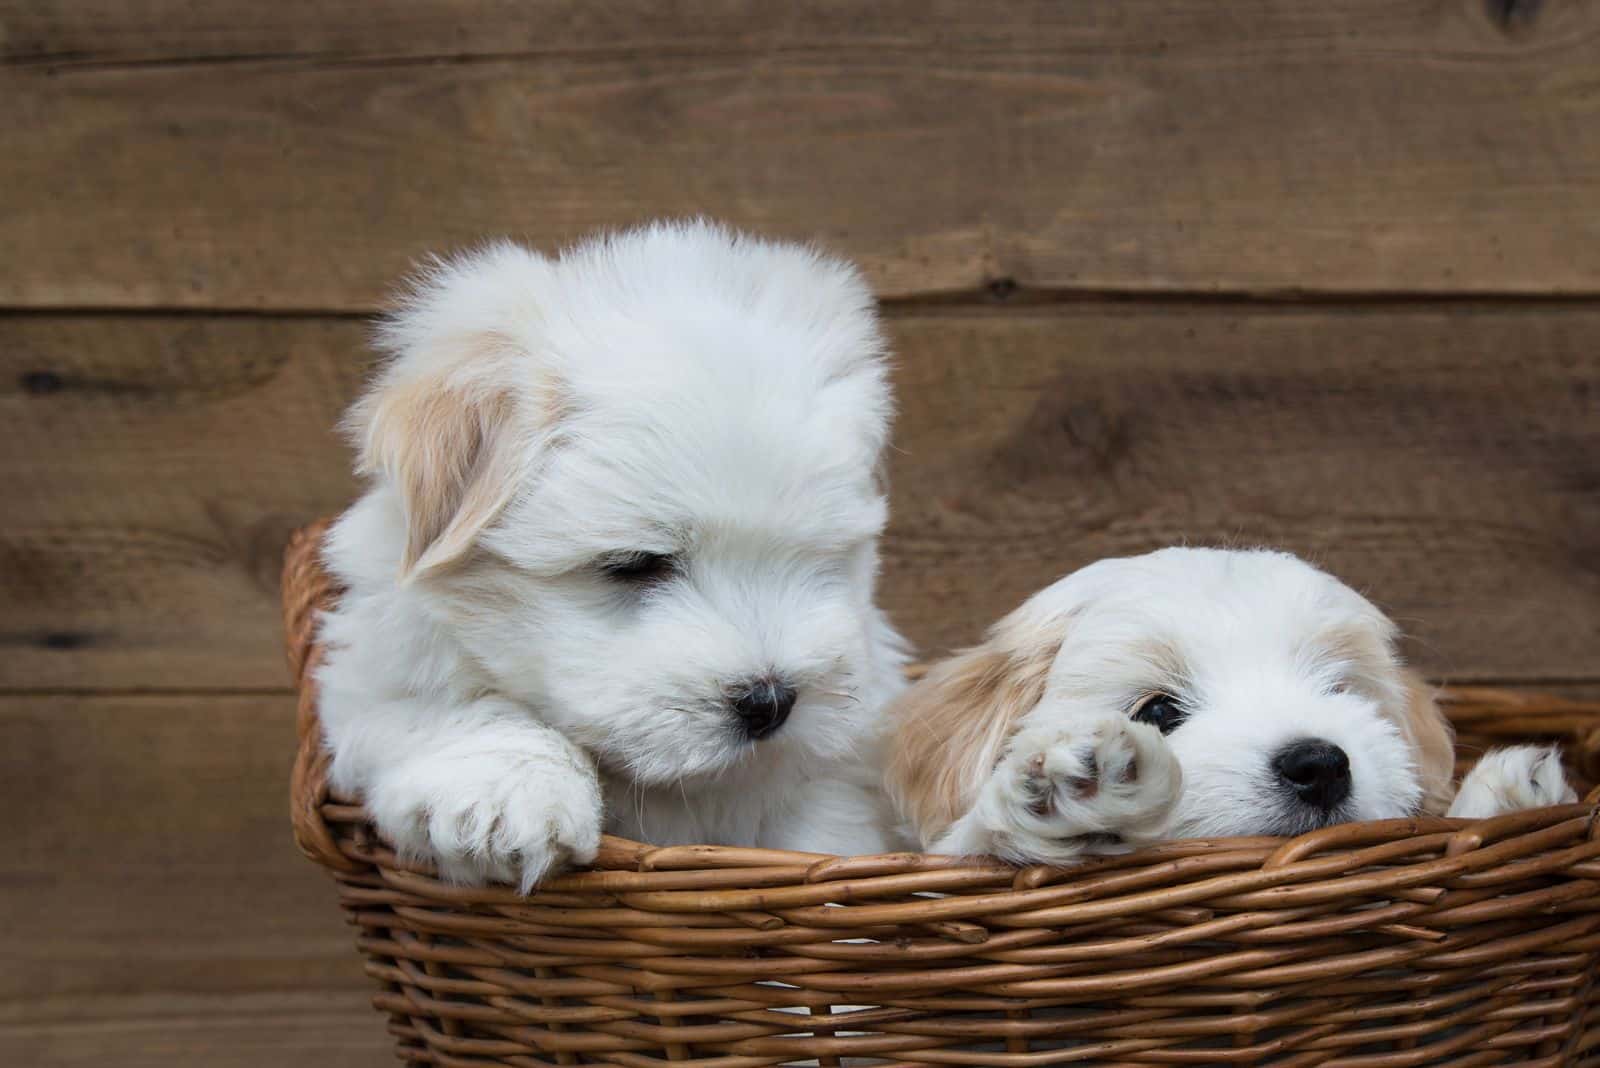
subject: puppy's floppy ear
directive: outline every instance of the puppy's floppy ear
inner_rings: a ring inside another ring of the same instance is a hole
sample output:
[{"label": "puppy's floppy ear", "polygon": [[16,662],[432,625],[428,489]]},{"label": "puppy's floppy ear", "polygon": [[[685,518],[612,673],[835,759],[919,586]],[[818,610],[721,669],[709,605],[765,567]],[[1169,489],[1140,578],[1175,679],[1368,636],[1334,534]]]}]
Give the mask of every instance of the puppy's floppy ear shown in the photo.
[{"label": "puppy's floppy ear", "polygon": [[537,256],[513,245],[500,245],[439,266],[423,278],[379,332],[378,342],[392,357],[372,388],[353,408],[347,423],[359,451],[358,471],[387,478],[400,494],[407,523],[401,571],[405,579],[431,573],[459,560],[515,493],[534,434],[525,424],[535,415],[552,416],[554,388],[539,374],[519,337],[527,332],[535,288],[546,266]]},{"label": "puppy's floppy ear", "polygon": [[938,663],[891,707],[892,736],[885,783],[902,817],[915,828],[923,844],[931,843],[971,808],[979,789],[993,771],[1020,719],[1038,704],[1045,691],[1049,671],[1063,643],[1064,627],[1042,626],[1020,610],[995,625],[985,643]]},{"label": "puppy's floppy ear", "polygon": [[[485,381],[452,381],[448,374],[428,374],[393,382],[378,388],[365,406],[360,466],[363,473],[381,473],[395,485],[402,499],[406,520],[406,540],[401,573],[408,577],[429,573],[461,558],[477,536],[507,503],[516,486],[511,394]],[[465,348],[455,354],[465,363],[497,359],[486,347],[476,352]]]},{"label": "puppy's floppy ear", "polygon": [[1398,722],[1403,735],[1413,754],[1423,792],[1423,813],[1441,815],[1449,808],[1454,791],[1455,754],[1453,729],[1435,701],[1434,689],[1415,672],[1403,671],[1404,703],[1399,712]]}]

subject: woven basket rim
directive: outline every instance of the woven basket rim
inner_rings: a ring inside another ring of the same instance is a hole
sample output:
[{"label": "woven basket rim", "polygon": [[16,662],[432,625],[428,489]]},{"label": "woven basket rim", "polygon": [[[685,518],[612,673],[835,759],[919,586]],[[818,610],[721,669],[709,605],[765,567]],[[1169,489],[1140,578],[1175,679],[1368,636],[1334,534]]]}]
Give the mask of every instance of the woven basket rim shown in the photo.
[{"label": "woven basket rim", "polygon": [[[599,855],[588,868],[541,883],[543,889],[593,888],[585,872],[682,872],[716,870],[804,869],[807,883],[871,877],[885,873],[946,872],[957,870],[1017,872],[1017,888],[1044,886],[1060,878],[1236,852],[1269,853],[1268,867],[1379,842],[1448,833],[1461,839],[1452,851],[1473,848],[1581,815],[1600,823],[1600,702],[1498,687],[1442,685],[1437,694],[1454,724],[1495,729],[1513,709],[1523,729],[1505,732],[1508,737],[1528,734],[1528,722],[1561,736],[1587,782],[1597,782],[1580,804],[1520,812],[1478,821],[1428,816],[1340,824],[1296,837],[1260,836],[1177,840],[1113,856],[1093,857],[1065,869],[1039,865],[1021,868],[993,858],[948,856],[908,852],[852,857],[774,849],[705,844],[657,846],[613,835],[603,835]],[[357,799],[335,796],[328,786],[328,760],[317,715],[315,673],[323,652],[314,637],[319,611],[338,596],[337,586],[321,565],[319,549],[332,517],[311,523],[293,532],[285,550],[282,589],[288,661],[298,695],[297,746],[290,786],[291,816],[297,846],[312,860],[335,871],[355,872],[376,863],[432,881],[432,894],[442,893],[431,864],[399,855],[379,841],[367,841],[356,849],[338,839],[329,825],[370,824]],[[456,888],[461,901],[518,900],[521,895],[506,887]]]}]

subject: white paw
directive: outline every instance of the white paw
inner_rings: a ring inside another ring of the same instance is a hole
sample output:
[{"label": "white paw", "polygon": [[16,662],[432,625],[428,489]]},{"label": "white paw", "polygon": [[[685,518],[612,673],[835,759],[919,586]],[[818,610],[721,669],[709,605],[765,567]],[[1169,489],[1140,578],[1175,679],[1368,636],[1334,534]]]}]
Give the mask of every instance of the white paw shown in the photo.
[{"label": "white paw", "polygon": [[1482,819],[1516,811],[1577,801],[1576,791],[1566,782],[1558,750],[1554,747],[1522,746],[1492,750],[1482,757],[1464,778],[1448,813],[1452,818]]},{"label": "white paw", "polygon": [[463,884],[510,883],[526,892],[546,874],[595,859],[601,833],[603,804],[595,772],[558,750],[547,752],[537,748],[529,752],[449,752],[407,761],[373,784],[365,801],[378,827],[403,856],[431,860],[445,879]]},{"label": "white paw", "polygon": [[986,822],[997,837],[997,851],[1014,859],[1063,863],[1097,845],[1102,835],[1125,841],[1152,837],[1169,816],[1182,790],[1182,776],[1178,763],[1158,730],[1117,714],[1100,718],[1024,730],[1013,738],[986,789]]}]

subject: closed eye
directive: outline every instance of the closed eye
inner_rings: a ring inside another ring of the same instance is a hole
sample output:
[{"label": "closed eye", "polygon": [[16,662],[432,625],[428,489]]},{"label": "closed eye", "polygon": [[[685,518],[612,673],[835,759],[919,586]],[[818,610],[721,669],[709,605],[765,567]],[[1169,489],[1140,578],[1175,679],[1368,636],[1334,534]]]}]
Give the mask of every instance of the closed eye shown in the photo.
[{"label": "closed eye", "polygon": [[605,554],[595,560],[595,568],[606,577],[621,584],[636,586],[651,585],[671,577],[678,572],[681,563],[676,555],[637,551],[622,551]]}]

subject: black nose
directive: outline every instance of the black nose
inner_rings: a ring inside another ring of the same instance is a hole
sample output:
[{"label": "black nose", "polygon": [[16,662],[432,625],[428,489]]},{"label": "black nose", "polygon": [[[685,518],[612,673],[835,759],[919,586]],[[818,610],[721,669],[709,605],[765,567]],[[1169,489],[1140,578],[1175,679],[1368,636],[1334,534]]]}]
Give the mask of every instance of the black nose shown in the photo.
[{"label": "black nose", "polygon": [[746,735],[753,739],[762,739],[776,732],[786,720],[796,700],[796,690],[784,683],[771,677],[752,681],[747,690],[732,700],[732,707],[739,719]]},{"label": "black nose", "polygon": [[1273,765],[1283,782],[1303,801],[1326,811],[1332,810],[1349,796],[1351,783],[1348,755],[1339,747],[1323,740],[1304,740],[1285,746],[1274,759]]}]

